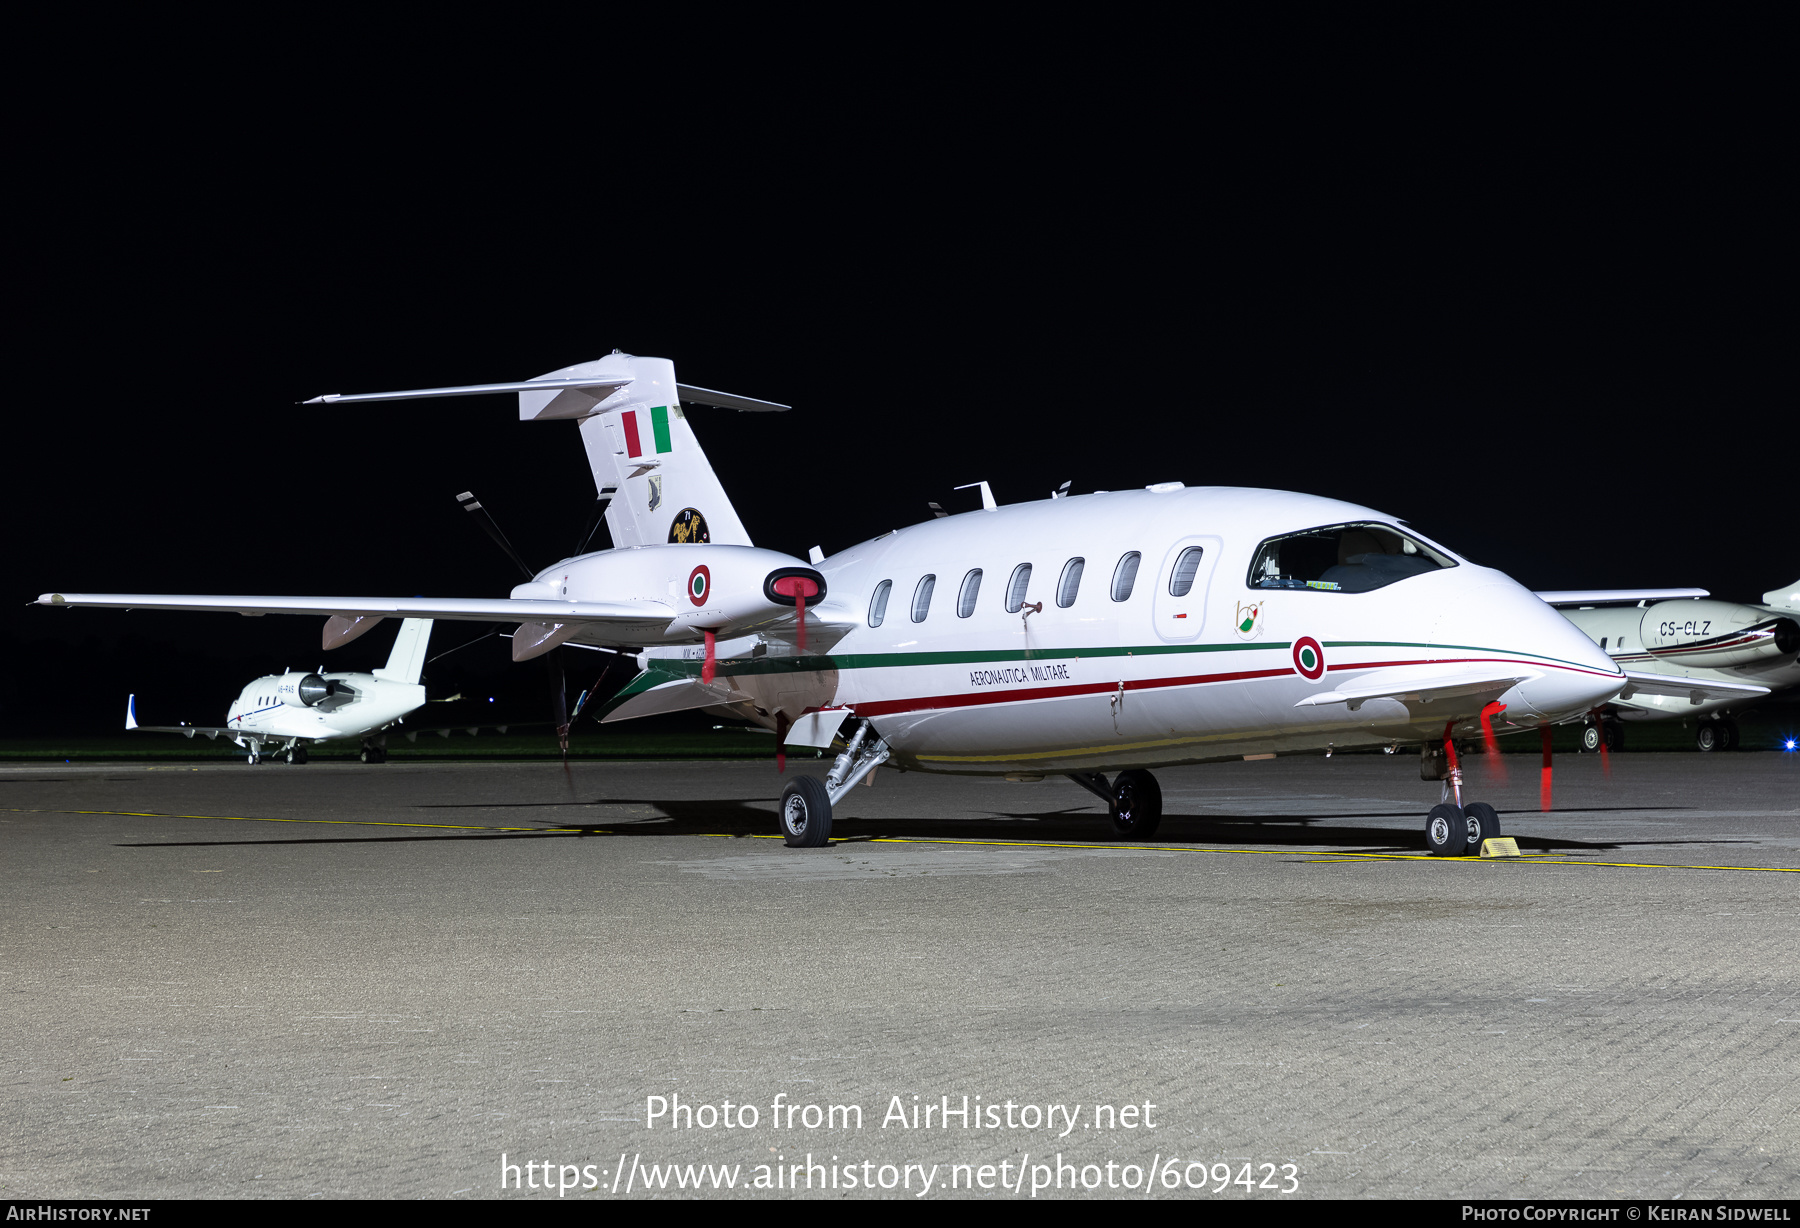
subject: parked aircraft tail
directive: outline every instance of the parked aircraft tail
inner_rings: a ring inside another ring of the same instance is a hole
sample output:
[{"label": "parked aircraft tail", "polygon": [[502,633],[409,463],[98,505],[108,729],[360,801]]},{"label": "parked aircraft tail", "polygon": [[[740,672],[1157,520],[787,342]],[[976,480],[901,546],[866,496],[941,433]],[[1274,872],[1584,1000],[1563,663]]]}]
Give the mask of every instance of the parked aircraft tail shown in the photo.
[{"label": "parked aircraft tail", "polygon": [[433,621],[429,619],[408,618],[404,619],[386,666],[373,670],[373,676],[382,680],[417,685],[421,676]]},{"label": "parked aircraft tail", "polygon": [[577,419],[601,499],[611,498],[605,516],[615,547],[677,543],[753,544],[687,420],[682,400],[741,410],[780,410],[788,407],[677,384],[672,361],[618,353],[548,373],[536,379],[566,381],[585,376],[610,381],[583,388],[519,392],[521,420]]}]

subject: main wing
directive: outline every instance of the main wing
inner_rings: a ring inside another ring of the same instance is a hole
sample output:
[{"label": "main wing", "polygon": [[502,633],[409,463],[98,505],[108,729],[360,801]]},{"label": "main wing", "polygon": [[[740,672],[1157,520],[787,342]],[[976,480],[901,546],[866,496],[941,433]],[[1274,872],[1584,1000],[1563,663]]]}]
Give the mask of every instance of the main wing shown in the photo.
[{"label": "main wing", "polygon": [[1692,598],[1704,598],[1710,595],[1708,590],[1697,588],[1647,589],[1544,591],[1533,594],[1554,608],[1626,604]]},{"label": "main wing", "polygon": [[1731,699],[1751,700],[1770,694],[1772,689],[1759,685],[1716,681],[1670,674],[1627,672],[1625,686],[1617,698],[1623,702],[1644,694],[1688,699],[1692,705]]},{"label": "main wing", "polygon": [[642,601],[577,602],[467,598],[399,598],[173,595],[114,593],[45,593],[35,603],[43,606],[230,612],[252,617],[270,614],[324,615],[352,618],[401,616],[456,621],[582,624],[584,631],[619,644],[637,644],[661,637],[676,613],[664,604]]}]

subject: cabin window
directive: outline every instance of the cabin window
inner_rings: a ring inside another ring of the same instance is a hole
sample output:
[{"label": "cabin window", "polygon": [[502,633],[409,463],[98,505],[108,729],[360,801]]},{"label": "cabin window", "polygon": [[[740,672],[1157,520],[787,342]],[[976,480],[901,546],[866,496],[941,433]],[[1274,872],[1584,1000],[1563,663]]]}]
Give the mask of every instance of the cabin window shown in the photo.
[{"label": "cabin window", "polygon": [[1604,650],[1607,648],[1609,637],[1603,636],[1599,646]]},{"label": "cabin window", "polygon": [[1141,553],[1133,551],[1122,556],[1115,568],[1111,591],[1112,600],[1119,602],[1127,601],[1132,594],[1139,565],[1141,561]]},{"label": "cabin window", "polygon": [[1199,567],[1203,558],[1203,547],[1189,547],[1181,553],[1170,576],[1169,587],[1170,596],[1185,597],[1190,593]]},{"label": "cabin window", "polygon": [[1246,583],[1253,589],[1285,589],[1364,593],[1427,572],[1457,566],[1456,562],[1440,551],[1388,524],[1365,523],[1330,526],[1269,539],[1257,551]]},{"label": "cabin window", "polygon": [[1059,581],[1057,595],[1057,605],[1062,608],[1067,608],[1073,605],[1078,593],[1085,562],[1083,558],[1077,557],[1069,560],[1065,565]]},{"label": "cabin window", "polygon": [[1008,613],[1018,613],[1025,601],[1032,571],[1032,564],[1022,563],[1015,568],[1009,582],[1006,609]]},{"label": "cabin window", "polygon": [[919,581],[915,591],[911,616],[914,623],[924,622],[928,614],[935,585],[935,575],[926,575]]},{"label": "cabin window", "polygon": [[884,580],[877,587],[871,599],[868,614],[868,625],[872,628],[882,626],[892,586],[892,580]]},{"label": "cabin window", "polygon": [[975,608],[983,573],[981,569],[974,569],[967,573],[960,589],[957,610],[958,617],[967,618],[971,616]]}]

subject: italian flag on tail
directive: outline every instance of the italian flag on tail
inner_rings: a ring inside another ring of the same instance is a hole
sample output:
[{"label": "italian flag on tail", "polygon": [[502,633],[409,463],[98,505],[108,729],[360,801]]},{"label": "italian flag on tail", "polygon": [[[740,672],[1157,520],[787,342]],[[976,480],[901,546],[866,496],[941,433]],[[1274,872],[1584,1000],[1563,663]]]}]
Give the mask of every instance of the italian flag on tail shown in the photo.
[{"label": "italian flag on tail", "polygon": [[[654,453],[660,454],[672,452],[672,440],[668,407],[658,406],[649,409],[649,424]],[[620,415],[629,458],[637,458],[645,453],[644,438],[641,432],[639,410],[627,410]]]}]

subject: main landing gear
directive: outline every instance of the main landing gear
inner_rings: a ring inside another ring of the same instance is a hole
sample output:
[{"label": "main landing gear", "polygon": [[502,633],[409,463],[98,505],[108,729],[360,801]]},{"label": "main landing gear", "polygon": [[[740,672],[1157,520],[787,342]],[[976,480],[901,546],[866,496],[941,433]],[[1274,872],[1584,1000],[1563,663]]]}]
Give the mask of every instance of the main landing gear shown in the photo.
[{"label": "main landing gear", "polygon": [[864,720],[824,779],[802,776],[796,778],[785,789],[780,802],[779,823],[787,846],[799,848],[826,847],[830,838],[833,807],[874,769],[889,759],[891,752],[880,736],[874,734],[869,722]]},{"label": "main landing gear", "polygon": [[1162,797],[1159,783],[1150,772],[1137,769],[1121,770],[1110,783],[1101,773],[1069,773],[1069,778],[1107,802],[1112,830],[1117,838],[1145,840],[1153,837],[1162,817]]},{"label": "main landing gear", "polygon": [[1698,722],[1696,733],[1696,746],[1702,752],[1737,750],[1739,737],[1736,721],[1728,717],[1720,717],[1711,721],[1703,720]]},{"label": "main landing gear", "polygon": [[1432,808],[1426,817],[1425,835],[1428,852],[1438,856],[1460,856],[1480,853],[1482,841],[1502,836],[1499,814],[1491,805],[1481,802],[1463,804],[1461,796],[1462,773],[1453,739],[1447,726],[1444,741],[1444,754],[1448,764],[1440,803]]},{"label": "main landing gear", "polygon": [[365,764],[380,764],[386,761],[387,755],[385,746],[375,743],[365,742],[359,757],[361,762]]}]

